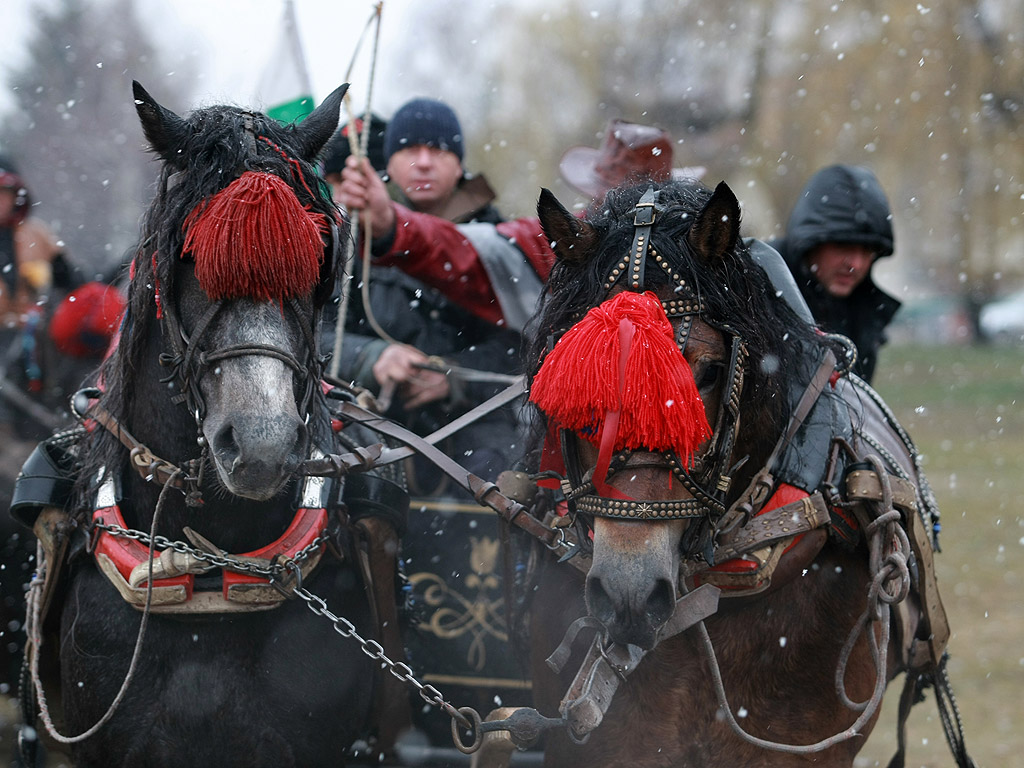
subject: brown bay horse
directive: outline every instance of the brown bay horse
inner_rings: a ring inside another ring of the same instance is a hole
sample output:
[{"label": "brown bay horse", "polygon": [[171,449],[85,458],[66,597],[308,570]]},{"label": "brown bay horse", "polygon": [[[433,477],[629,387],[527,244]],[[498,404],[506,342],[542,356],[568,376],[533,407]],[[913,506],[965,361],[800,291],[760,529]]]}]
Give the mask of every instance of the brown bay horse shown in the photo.
[{"label": "brown bay horse", "polygon": [[[768,248],[740,239],[739,202],[724,183],[715,190],[679,181],[612,190],[599,210],[573,217],[545,189],[539,202],[540,219],[557,255],[530,354],[531,395],[544,429],[540,484],[553,488],[544,522],[566,532],[579,555],[556,558],[537,545],[520,560],[531,571],[523,599],[529,624],[535,705],[544,716],[564,721],[545,735],[547,766],[851,766],[876,721],[887,682],[906,671],[908,702],[929,684],[948,694],[944,666],[948,631],[931,563],[939,516],[910,439],[868,385],[848,373],[851,348],[846,340],[822,334],[799,317],[784,289],[771,283]],[[946,732],[960,765],[970,765],[955,716]]]}]

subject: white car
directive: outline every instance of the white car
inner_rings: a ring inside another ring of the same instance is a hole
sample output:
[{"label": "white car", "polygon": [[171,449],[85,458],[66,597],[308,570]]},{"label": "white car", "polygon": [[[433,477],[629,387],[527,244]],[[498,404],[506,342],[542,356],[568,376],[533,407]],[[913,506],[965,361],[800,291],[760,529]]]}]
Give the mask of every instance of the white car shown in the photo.
[{"label": "white car", "polygon": [[999,300],[988,303],[981,309],[979,321],[982,332],[992,339],[1008,341],[1024,341],[1024,291],[1018,291]]}]

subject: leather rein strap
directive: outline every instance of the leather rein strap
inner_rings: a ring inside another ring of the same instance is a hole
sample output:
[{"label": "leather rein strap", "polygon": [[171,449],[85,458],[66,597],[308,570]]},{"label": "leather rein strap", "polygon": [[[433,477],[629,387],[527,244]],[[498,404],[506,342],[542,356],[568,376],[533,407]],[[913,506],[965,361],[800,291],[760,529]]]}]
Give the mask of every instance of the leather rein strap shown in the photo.
[{"label": "leather rein strap", "polygon": [[572,557],[567,561],[585,573],[589,568],[589,558],[580,554],[571,534],[563,529],[551,528],[532,516],[524,506],[501,492],[495,483],[486,481],[470,472],[432,444],[485,414],[511,401],[525,392],[524,379],[518,379],[515,383],[439,431],[427,437],[422,437],[385,417],[352,403],[342,403],[340,414],[343,420],[361,424],[380,434],[394,439],[404,444],[405,448],[387,449],[379,445],[373,447],[377,455],[365,463],[353,463],[345,459],[352,454],[329,456],[304,462],[300,471],[306,475],[343,476],[351,471],[363,471],[417,454],[430,461],[462,488],[471,494],[477,503],[494,510],[507,522],[523,529],[561,557]]},{"label": "leather rein strap", "polygon": [[[144,479],[183,490],[195,479],[180,467],[155,455],[148,447],[139,441],[107,410],[97,402],[87,408],[80,418],[93,419],[121,442],[129,451],[132,466]],[[90,396],[90,390],[82,390],[75,396]]]}]

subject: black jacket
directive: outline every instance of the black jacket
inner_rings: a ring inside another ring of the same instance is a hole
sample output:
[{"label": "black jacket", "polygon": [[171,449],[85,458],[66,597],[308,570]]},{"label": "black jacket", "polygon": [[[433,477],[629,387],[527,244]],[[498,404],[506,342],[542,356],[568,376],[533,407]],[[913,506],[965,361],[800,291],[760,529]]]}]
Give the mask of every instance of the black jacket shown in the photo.
[{"label": "black jacket", "polygon": [[894,241],[889,204],[877,179],[867,168],[835,164],[819,171],[807,183],[791,213],[784,238],[770,243],[779,251],[790,268],[815,320],[823,330],[848,336],[857,348],[857,361],[853,370],[869,383],[875,371],[879,349],[886,341],[885,329],[901,305],[899,301],[883,291],[874,283],[871,274],[845,299],[829,295],[808,268],[806,257],[814,247],[827,242],[870,246],[881,258],[892,254]]},{"label": "black jacket", "polygon": [[[488,323],[447,299],[442,293],[405,274],[398,267],[372,267],[368,289],[374,318],[391,337],[457,367],[508,374],[518,373],[522,341],[518,333]],[[515,415],[509,407],[489,414],[460,431],[442,448],[469,470],[492,481],[500,470],[509,468],[520,452]],[[388,343],[376,335],[368,320],[361,293],[362,275],[361,253],[355,254],[343,343],[339,363],[339,376],[377,393],[378,387],[371,369]],[[461,380],[457,375],[451,375],[452,393],[446,401],[432,403],[408,412],[395,397],[387,414],[422,436],[431,433],[503,389],[505,385]],[[461,221],[501,222],[499,212],[484,199],[484,206],[467,210],[481,201],[476,196],[458,195],[468,206],[456,218]],[[332,302],[325,312],[324,347],[331,349],[338,305]],[[428,496],[431,482],[409,481]],[[388,243],[374,240],[373,250],[387,249]],[[438,474],[427,466],[422,474]]]}]

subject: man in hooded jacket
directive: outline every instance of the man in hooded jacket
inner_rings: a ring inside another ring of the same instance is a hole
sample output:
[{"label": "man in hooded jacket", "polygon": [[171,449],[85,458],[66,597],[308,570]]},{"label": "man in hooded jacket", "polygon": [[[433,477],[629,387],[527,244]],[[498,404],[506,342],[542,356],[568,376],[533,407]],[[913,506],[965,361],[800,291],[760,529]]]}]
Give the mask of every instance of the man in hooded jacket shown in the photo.
[{"label": "man in hooded jacket", "polygon": [[770,244],[779,251],[790,268],[817,324],[826,332],[842,334],[852,340],[858,352],[853,371],[870,383],[873,376],[880,347],[887,341],[885,330],[900,306],[900,302],[880,289],[872,279],[871,271],[876,261],[893,253],[894,238],[889,203],[879,181],[869,169],[850,165],[831,165],[816,172],[804,187],[789,218],[785,236]]}]

